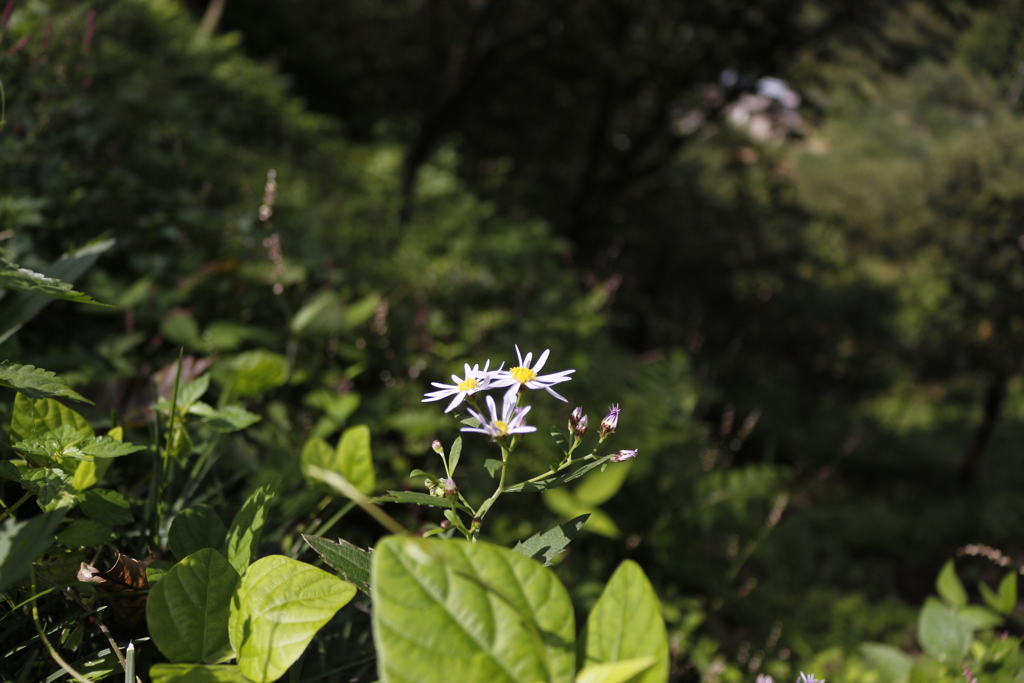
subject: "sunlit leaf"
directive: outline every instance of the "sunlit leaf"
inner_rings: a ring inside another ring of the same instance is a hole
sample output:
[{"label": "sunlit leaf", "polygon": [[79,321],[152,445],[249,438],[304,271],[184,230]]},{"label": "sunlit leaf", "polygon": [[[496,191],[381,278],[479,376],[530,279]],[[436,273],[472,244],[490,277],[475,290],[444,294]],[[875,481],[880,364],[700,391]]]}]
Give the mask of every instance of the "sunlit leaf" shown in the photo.
[{"label": "sunlit leaf", "polygon": [[958,663],[969,651],[972,635],[971,626],[957,616],[955,610],[930,597],[919,614],[917,633],[918,640],[926,654],[940,661]]},{"label": "sunlit leaf", "polygon": [[487,681],[491,683],[566,683],[572,680],[575,666],[573,607],[563,586],[549,569],[519,554],[492,544],[430,540],[390,535],[377,545],[371,582],[374,634],[378,652],[378,672],[382,683],[413,681],[420,683],[451,683],[455,681]]},{"label": "sunlit leaf", "polygon": [[0,385],[17,390],[29,397],[37,399],[50,398],[68,398],[78,401],[92,404],[92,402],[82,396],[67,385],[65,381],[52,372],[30,365],[21,365],[3,361],[0,365]]},{"label": "sunlit leaf", "polygon": [[303,539],[319,554],[328,565],[341,573],[342,577],[364,592],[369,592],[372,561],[372,553],[357,547],[343,540],[336,542],[318,536],[302,535]]},{"label": "sunlit leaf", "polygon": [[236,651],[240,672],[257,683],[269,683],[278,679],[301,655],[318,630],[343,606],[353,598],[357,591],[355,586],[309,564],[274,554],[255,562],[243,578],[231,602],[229,627],[231,643]]},{"label": "sunlit leaf", "polygon": [[277,487],[277,481],[275,480],[256,489],[248,498],[234,519],[228,531],[226,547],[228,560],[240,575],[244,575],[258,546],[269,508]]},{"label": "sunlit leaf", "polygon": [[519,541],[512,550],[549,566],[553,558],[561,554],[587,521],[589,514],[583,514],[565,523],[543,532],[534,535],[524,541]]},{"label": "sunlit leaf", "polygon": [[649,581],[640,567],[634,561],[626,560],[616,570],[589,614],[585,628],[580,637],[580,648],[585,666],[650,657],[654,659],[654,666],[630,681],[637,683],[664,683],[668,676],[668,638],[658,599]]}]

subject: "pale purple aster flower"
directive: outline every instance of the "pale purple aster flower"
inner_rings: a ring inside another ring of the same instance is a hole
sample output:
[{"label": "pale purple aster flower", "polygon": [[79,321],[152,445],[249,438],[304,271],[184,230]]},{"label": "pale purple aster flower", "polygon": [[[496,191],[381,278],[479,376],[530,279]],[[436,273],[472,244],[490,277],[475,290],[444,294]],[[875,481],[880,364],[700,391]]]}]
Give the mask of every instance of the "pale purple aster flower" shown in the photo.
[{"label": "pale purple aster flower", "polygon": [[814,674],[806,674],[801,672],[798,679],[797,678],[797,683],[825,683],[824,679],[820,679],[816,678]]},{"label": "pale purple aster flower", "polygon": [[755,683],[774,683],[774,680],[772,676],[764,674],[760,674],[755,678]]},{"label": "pale purple aster flower", "polygon": [[550,388],[555,384],[570,380],[574,369],[565,370],[541,376],[539,372],[546,362],[550,350],[545,350],[537,360],[536,364],[531,369],[532,353],[528,353],[524,358],[516,345],[516,350],[519,364],[508,370],[499,370],[493,376],[490,386],[497,388],[508,386],[507,395],[515,396],[523,385],[529,389],[544,389],[553,396],[567,403],[566,399]]},{"label": "pale purple aster flower", "polygon": [[445,410],[445,414],[450,412],[461,403],[469,395],[488,389],[491,385],[491,380],[498,371],[488,372],[489,363],[488,359],[483,370],[478,369],[480,365],[476,364],[471,369],[468,363],[464,365],[465,371],[465,378],[460,378],[453,373],[452,378],[454,384],[450,385],[433,382],[431,384],[440,390],[426,393],[422,402],[438,401],[454,395],[454,398]]},{"label": "pale purple aster flower", "polygon": [[500,418],[497,412],[496,404],[491,396],[487,396],[486,400],[490,413],[491,419],[487,420],[484,416],[471,408],[467,409],[471,416],[478,420],[481,424],[480,428],[467,427],[461,428],[462,432],[475,432],[487,434],[496,439],[510,435],[536,432],[536,427],[530,426],[524,424],[526,414],[530,411],[530,407],[516,407],[516,394],[506,394],[503,403],[502,412]]},{"label": "pale purple aster flower", "polygon": [[622,462],[637,457],[638,453],[638,449],[634,449],[630,450],[621,450],[611,457],[611,462]]}]

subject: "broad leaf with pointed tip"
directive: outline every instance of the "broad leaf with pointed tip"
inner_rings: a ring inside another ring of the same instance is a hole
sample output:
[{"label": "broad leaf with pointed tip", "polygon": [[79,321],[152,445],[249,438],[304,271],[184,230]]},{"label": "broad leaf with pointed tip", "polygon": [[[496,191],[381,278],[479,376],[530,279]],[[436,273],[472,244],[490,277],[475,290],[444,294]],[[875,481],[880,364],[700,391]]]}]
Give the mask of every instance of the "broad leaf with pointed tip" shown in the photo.
[{"label": "broad leaf with pointed tip", "polygon": [[4,361],[0,365],[0,386],[11,388],[20,392],[31,398],[39,399],[46,398],[67,398],[91,404],[93,403],[69,387],[65,381],[52,372],[30,365],[21,365]]},{"label": "broad leaf with pointed tip", "polygon": [[239,576],[223,555],[214,549],[201,549],[177,563],[152,588],[146,604],[146,615],[150,633],[155,644],[168,659],[177,663],[216,663],[231,655],[228,628],[231,601],[239,582]]},{"label": "broad leaf with pointed tip", "polygon": [[274,554],[255,562],[243,578],[231,602],[230,624],[229,629],[231,641],[237,655],[239,671],[257,683],[269,683],[280,678],[300,656],[318,631],[357,593],[354,585],[309,564]]},{"label": "broad leaf with pointed tip", "polygon": [[251,494],[235,517],[228,532],[226,546],[228,559],[237,572],[241,575],[245,573],[258,546],[271,502],[277,487],[277,479],[258,488]]},{"label": "broad leaf with pointed tip", "polygon": [[654,665],[636,677],[629,679],[632,683],[662,683],[667,680],[669,655],[667,634],[659,603],[653,588],[641,568],[634,561],[626,560],[616,570],[589,614],[586,626],[580,638],[580,650],[584,666],[620,662],[646,657],[654,658]]},{"label": "broad leaf with pointed tip", "polygon": [[168,545],[176,557],[186,557],[204,548],[221,549],[224,545],[227,534],[227,528],[211,506],[204,504],[200,504],[184,510],[175,517],[171,525],[168,535]]},{"label": "broad leaf with pointed tip", "polygon": [[378,649],[378,671],[381,682],[450,683],[454,681],[487,681],[491,683],[567,683],[572,680],[575,667],[573,608],[566,591],[552,571],[517,553],[491,544],[391,536],[380,541],[375,552],[371,583],[374,639]]}]

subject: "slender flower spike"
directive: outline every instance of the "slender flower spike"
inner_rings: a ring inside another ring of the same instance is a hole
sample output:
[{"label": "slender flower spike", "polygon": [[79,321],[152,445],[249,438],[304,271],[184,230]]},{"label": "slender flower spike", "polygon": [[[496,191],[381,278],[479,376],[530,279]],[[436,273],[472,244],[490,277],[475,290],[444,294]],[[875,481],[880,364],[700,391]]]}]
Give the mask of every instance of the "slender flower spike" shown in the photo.
[{"label": "slender flower spike", "polygon": [[610,458],[612,462],[621,462],[635,458],[638,454],[638,449],[634,449],[630,450],[620,450]]},{"label": "slender flower spike", "polygon": [[536,427],[530,426],[524,424],[526,414],[530,411],[530,407],[516,407],[516,394],[506,394],[503,403],[501,417],[497,413],[496,404],[491,396],[487,396],[486,400],[490,413],[491,419],[487,420],[483,415],[469,407],[468,412],[482,424],[479,428],[465,427],[460,431],[467,432],[476,432],[490,435],[494,440],[510,435],[536,432]]},{"label": "slender flower spike", "polygon": [[825,683],[824,679],[817,679],[814,674],[806,674],[801,672],[798,679],[797,678],[797,683]]},{"label": "slender flower spike", "polygon": [[493,376],[490,386],[497,388],[508,386],[507,395],[515,396],[523,385],[529,389],[544,389],[553,396],[563,401],[568,402],[565,398],[550,388],[555,384],[570,380],[574,369],[565,370],[541,376],[539,372],[546,362],[550,350],[545,350],[537,360],[536,364],[531,369],[532,353],[528,353],[524,358],[516,345],[516,350],[519,364],[508,370],[499,370]]},{"label": "slender flower spike", "polygon": [[599,435],[602,441],[605,439],[611,434],[615,432],[617,427],[620,409],[618,404],[614,404],[610,407],[608,415],[605,416],[599,427]]},{"label": "slender flower spike", "polygon": [[488,389],[491,385],[491,381],[494,374],[488,371],[489,359],[483,370],[479,370],[479,365],[475,364],[471,370],[469,363],[465,364],[465,378],[460,378],[453,374],[452,379],[455,384],[449,385],[433,382],[433,386],[440,390],[426,393],[422,402],[438,401],[454,395],[453,399],[446,409],[446,413],[450,412],[461,403],[469,395]]}]

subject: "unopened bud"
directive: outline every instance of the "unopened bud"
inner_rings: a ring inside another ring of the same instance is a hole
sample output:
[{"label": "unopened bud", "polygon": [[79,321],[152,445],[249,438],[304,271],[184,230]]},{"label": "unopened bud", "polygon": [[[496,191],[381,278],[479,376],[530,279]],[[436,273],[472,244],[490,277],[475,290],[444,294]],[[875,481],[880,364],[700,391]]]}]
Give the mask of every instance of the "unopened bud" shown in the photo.
[{"label": "unopened bud", "polygon": [[638,449],[633,449],[631,450],[621,450],[615,453],[611,458],[611,462],[621,462],[635,458],[638,454]]},{"label": "unopened bud", "polygon": [[476,531],[480,529],[482,525],[482,518],[477,517],[472,520],[471,531]]},{"label": "unopened bud", "polygon": [[580,420],[583,416],[583,410],[582,406],[581,406],[574,409],[570,415],[568,425],[570,432],[575,432]]},{"label": "unopened bud", "polygon": [[617,427],[620,409],[618,404],[614,404],[610,407],[608,415],[605,416],[600,425],[599,430],[600,438],[603,440],[612,433],[614,433]]},{"label": "unopened bud", "polygon": [[577,424],[574,430],[574,436],[577,441],[581,440],[586,433],[588,429],[588,415],[583,415]]},{"label": "unopened bud", "polygon": [[433,440],[431,447],[434,452],[442,456],[444,453],[443,445],[440,440]]},{"label": "unopened bud", "polygon": [[445,519],[440,522],[440,526],[442,529],[446,529],[450,528],[451,524],[450,520]]},{"label": "unopened bud", "polygon": [[448,478],[443,480],[443,495],[447,498],[452,499],[456,496],[458,492],[458,488],[456,484],[452,478]]}]

